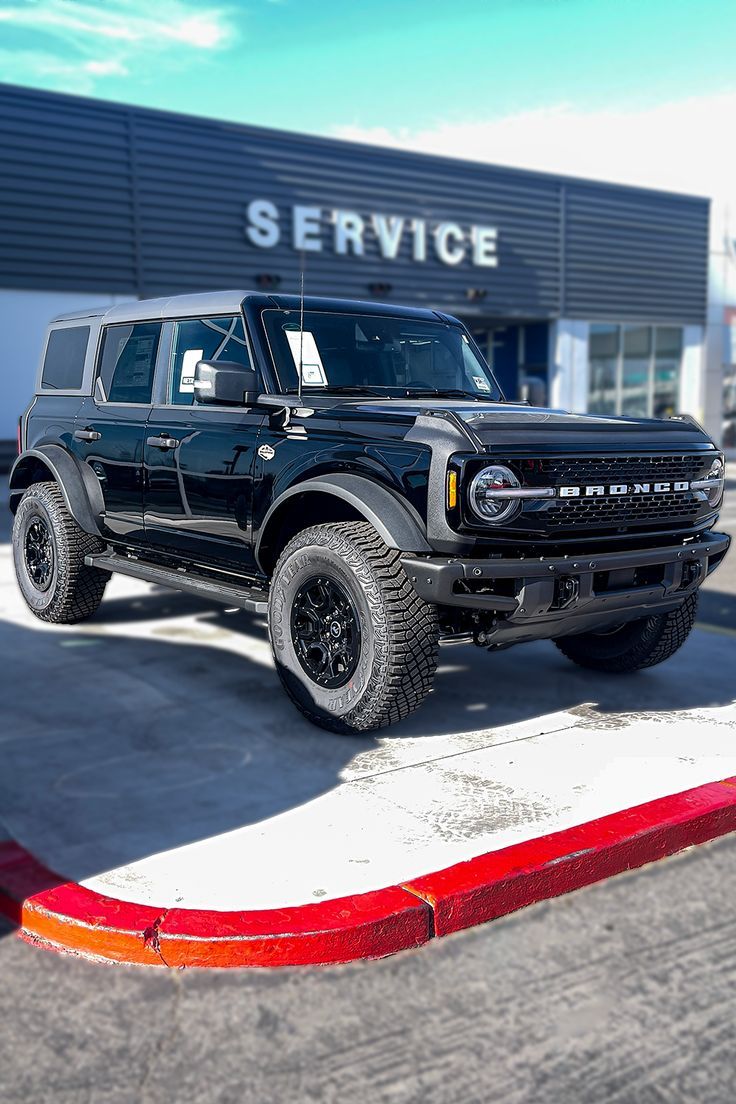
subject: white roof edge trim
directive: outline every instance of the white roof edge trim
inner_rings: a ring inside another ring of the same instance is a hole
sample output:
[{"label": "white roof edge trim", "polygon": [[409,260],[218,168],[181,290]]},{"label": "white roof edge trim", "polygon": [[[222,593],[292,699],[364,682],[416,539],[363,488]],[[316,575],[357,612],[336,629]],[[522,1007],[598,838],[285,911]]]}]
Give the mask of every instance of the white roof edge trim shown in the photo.
[{"label": "white roof edge trim", "polygon": [[104,313],[103,324],[170,319],[184,317],[205,317],[218,313],[234,313],[239,311],[243,300],[249,292],[246,288],[233,290],[187,294],[144,300],[137,300],[112,306]]}]

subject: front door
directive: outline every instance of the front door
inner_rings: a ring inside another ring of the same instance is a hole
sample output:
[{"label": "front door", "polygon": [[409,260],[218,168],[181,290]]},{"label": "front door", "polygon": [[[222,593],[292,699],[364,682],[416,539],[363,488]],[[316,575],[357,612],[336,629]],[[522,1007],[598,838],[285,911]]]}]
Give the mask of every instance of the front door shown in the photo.
[{"label": "front door", "polygon": [[144,454],[146,543],[164,551],[209,563],[231,564],[247,570],[254,565],[251,535],[253,469],[258,432],[264,420],[264,411],[242,407],[220,407],[194,402],[193,371],[198,359],[235,361],[246,366],[250,363],[241,316],[230,316],[174,322],[164,402],[154,407],[145,434]]},{"label": "front door", "polygon": [[153,379],[161,332],[161,322],[111,325],[103,329],[93,394],[84,398],[76,417],[72,447],[76,456],[91,467],[100,482],[104,500],[104,529],[109,537],[134,541],[143,537],[143,452],[146,427],[151,410]]}]

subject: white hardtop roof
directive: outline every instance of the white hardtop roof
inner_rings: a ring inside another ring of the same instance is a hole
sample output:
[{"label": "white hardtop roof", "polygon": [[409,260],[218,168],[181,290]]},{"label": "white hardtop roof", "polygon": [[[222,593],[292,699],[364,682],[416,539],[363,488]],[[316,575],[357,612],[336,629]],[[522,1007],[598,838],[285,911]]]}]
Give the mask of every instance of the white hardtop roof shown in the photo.
[{"label": "white hardtop roof", "polygon": [[204,317],[216,314],[234,313],[239,311],[242,301],[249,292],[247,289],[188,294],[144,300],[133,300],[107,308],[98,307],[72,312],[67,312],[54,318],[51,322],[57,322],[88,318],[101,318],[104,324],[129,322],[186,317]]}]

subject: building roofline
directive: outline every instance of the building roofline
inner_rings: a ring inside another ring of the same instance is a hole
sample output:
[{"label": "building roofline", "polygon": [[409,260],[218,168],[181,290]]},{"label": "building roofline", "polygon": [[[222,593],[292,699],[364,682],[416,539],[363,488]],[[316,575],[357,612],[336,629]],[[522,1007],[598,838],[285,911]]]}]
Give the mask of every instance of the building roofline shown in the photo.
[{"label": "building roofline", "polygon": [[297,141],[329,149],[348,147],[369,154],[374,154],[378,151],[394,155],[397,159],[410,162],[416,159],[452,167],[461,167],[474,172],[488,170],[516,179],[520,178],[609,189],[646,196],[695,201],[710,205],[712,198],[691,193],[609,181],[602,178],[585,177],[514,167],[481,160],[454,157],[363,142],[271,127],[267,127],[210,116],[164,110],[112,100],[52,91],[0,81],[0,92],[6,90],[30,95],[42,100],[57,99],[98,109],[106,109],[193,124],[206,124],[256,137]]}]

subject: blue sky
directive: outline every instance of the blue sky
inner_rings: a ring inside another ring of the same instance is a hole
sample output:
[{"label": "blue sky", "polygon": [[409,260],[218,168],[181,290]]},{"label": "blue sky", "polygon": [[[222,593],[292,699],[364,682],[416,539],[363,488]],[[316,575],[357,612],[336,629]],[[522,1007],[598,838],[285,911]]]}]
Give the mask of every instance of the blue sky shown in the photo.
[{"label": "blue sky", "polygon": [[721,195],[736,194],[732,135],[736,116],[736,79],[733,48],[736,29],[735,0],[457,0],[451,2],[391,0],[253,0],[210,4],[189,0],[0,0],[0,79],[161,108],[491,160]]}]

